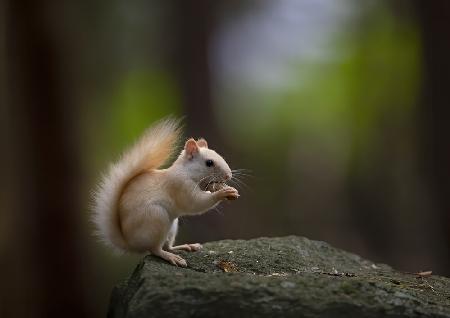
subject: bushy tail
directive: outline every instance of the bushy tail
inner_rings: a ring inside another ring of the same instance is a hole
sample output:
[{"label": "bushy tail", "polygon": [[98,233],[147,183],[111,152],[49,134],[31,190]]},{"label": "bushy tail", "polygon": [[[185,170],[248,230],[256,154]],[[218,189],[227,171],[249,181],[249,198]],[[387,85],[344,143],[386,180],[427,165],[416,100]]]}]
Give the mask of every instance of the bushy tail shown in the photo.
[{"label": "bushy tail", "polygon": [[107,244],[119,251],[124,251],[128,250],[126,242],[122,235],[120,223],[118,206],[120,197],[126,185],[130,180],[144,171],[159,168],[171,157],[174,152],[181,133],[180,125],[180,121],[170,118],[161,120],[151,127],[146,130],[141,138],[129,149],[124,153],[118,162],[112,164],[107,172],[103,177],[98,187],[93,196],[94,200],[93,205],[93,221],[96,227],[96,234]]}]

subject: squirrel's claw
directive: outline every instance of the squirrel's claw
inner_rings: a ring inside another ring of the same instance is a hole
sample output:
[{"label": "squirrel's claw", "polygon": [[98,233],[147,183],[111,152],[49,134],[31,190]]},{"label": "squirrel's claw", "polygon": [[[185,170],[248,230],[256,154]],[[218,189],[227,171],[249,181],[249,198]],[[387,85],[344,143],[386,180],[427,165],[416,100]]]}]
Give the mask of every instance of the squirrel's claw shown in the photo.
[{"label": "squirrel's claw", "polygon": [[216,192],[219,196],[221,200],[227,199],[228,200],[234,200],[238,198],[239,196],[238,190],[230,186],[228,186]]}]

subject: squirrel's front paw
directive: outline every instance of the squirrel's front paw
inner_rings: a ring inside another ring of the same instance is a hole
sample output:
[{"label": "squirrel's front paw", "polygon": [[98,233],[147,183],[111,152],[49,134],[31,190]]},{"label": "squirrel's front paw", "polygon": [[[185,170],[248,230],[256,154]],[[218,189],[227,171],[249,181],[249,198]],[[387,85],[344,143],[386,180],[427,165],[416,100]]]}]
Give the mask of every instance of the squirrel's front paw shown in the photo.
[{"label": "squirrel's front paw", "polygon": [[221,189],[214,193],[219,197],[220,200],[226,200],[224,199],[230,200],[234,200],[238,198],[239,196],[238,190],[232,187],[228,186],[226,187]]}]

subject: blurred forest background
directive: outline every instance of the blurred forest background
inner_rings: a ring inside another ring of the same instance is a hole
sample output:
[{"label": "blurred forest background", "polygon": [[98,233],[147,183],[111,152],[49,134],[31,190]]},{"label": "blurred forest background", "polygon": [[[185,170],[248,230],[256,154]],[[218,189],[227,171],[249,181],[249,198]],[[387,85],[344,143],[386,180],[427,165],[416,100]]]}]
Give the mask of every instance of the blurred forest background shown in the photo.
[{"label": "blurred forest background", "polygon": [[186,136],[205,137],[212,148],[224,154],[231,167],[251,169],[253,177],[245,180],[249,188],[241,187],[241,198],[203,216],[183,219],[178,241],[203,242],[222,239],[296,234],[323,241],[405,271],[433,270],[435,274],[450,275],[450,5],[450,1],[300,0],[260,1],[119,1],[20,1],[0,1],[0,99],[1,181],[0,203],[1,317],[104,317],[111,288],[130,273],[140,256],[117,257],[95,240],[89,220],[90,192],[109,163],[153,121],[170,114],[185,116]]}]

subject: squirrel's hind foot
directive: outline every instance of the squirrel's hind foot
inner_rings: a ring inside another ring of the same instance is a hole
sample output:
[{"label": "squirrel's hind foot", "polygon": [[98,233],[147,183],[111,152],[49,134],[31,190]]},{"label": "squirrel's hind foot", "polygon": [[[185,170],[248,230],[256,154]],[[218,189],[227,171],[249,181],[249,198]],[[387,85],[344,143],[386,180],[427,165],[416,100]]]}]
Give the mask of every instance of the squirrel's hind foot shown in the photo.
[{"label": "squirrel's hind foot", "polygon": [[202,249],[202,245],[198,243],[193,243],[195,244],[185,244],[174,246],[169,248],[170,251],[181,250],[192,252],[198,251]]},{"label": "squirrel's hind foot", "polygon": [[156,251],[152,251],[152,254],[161,258],[165,260],[171,264],[177,266],[186,267],[187,265],[186,260],[181,257],[181,256],[162,250],[158,250]]}]

